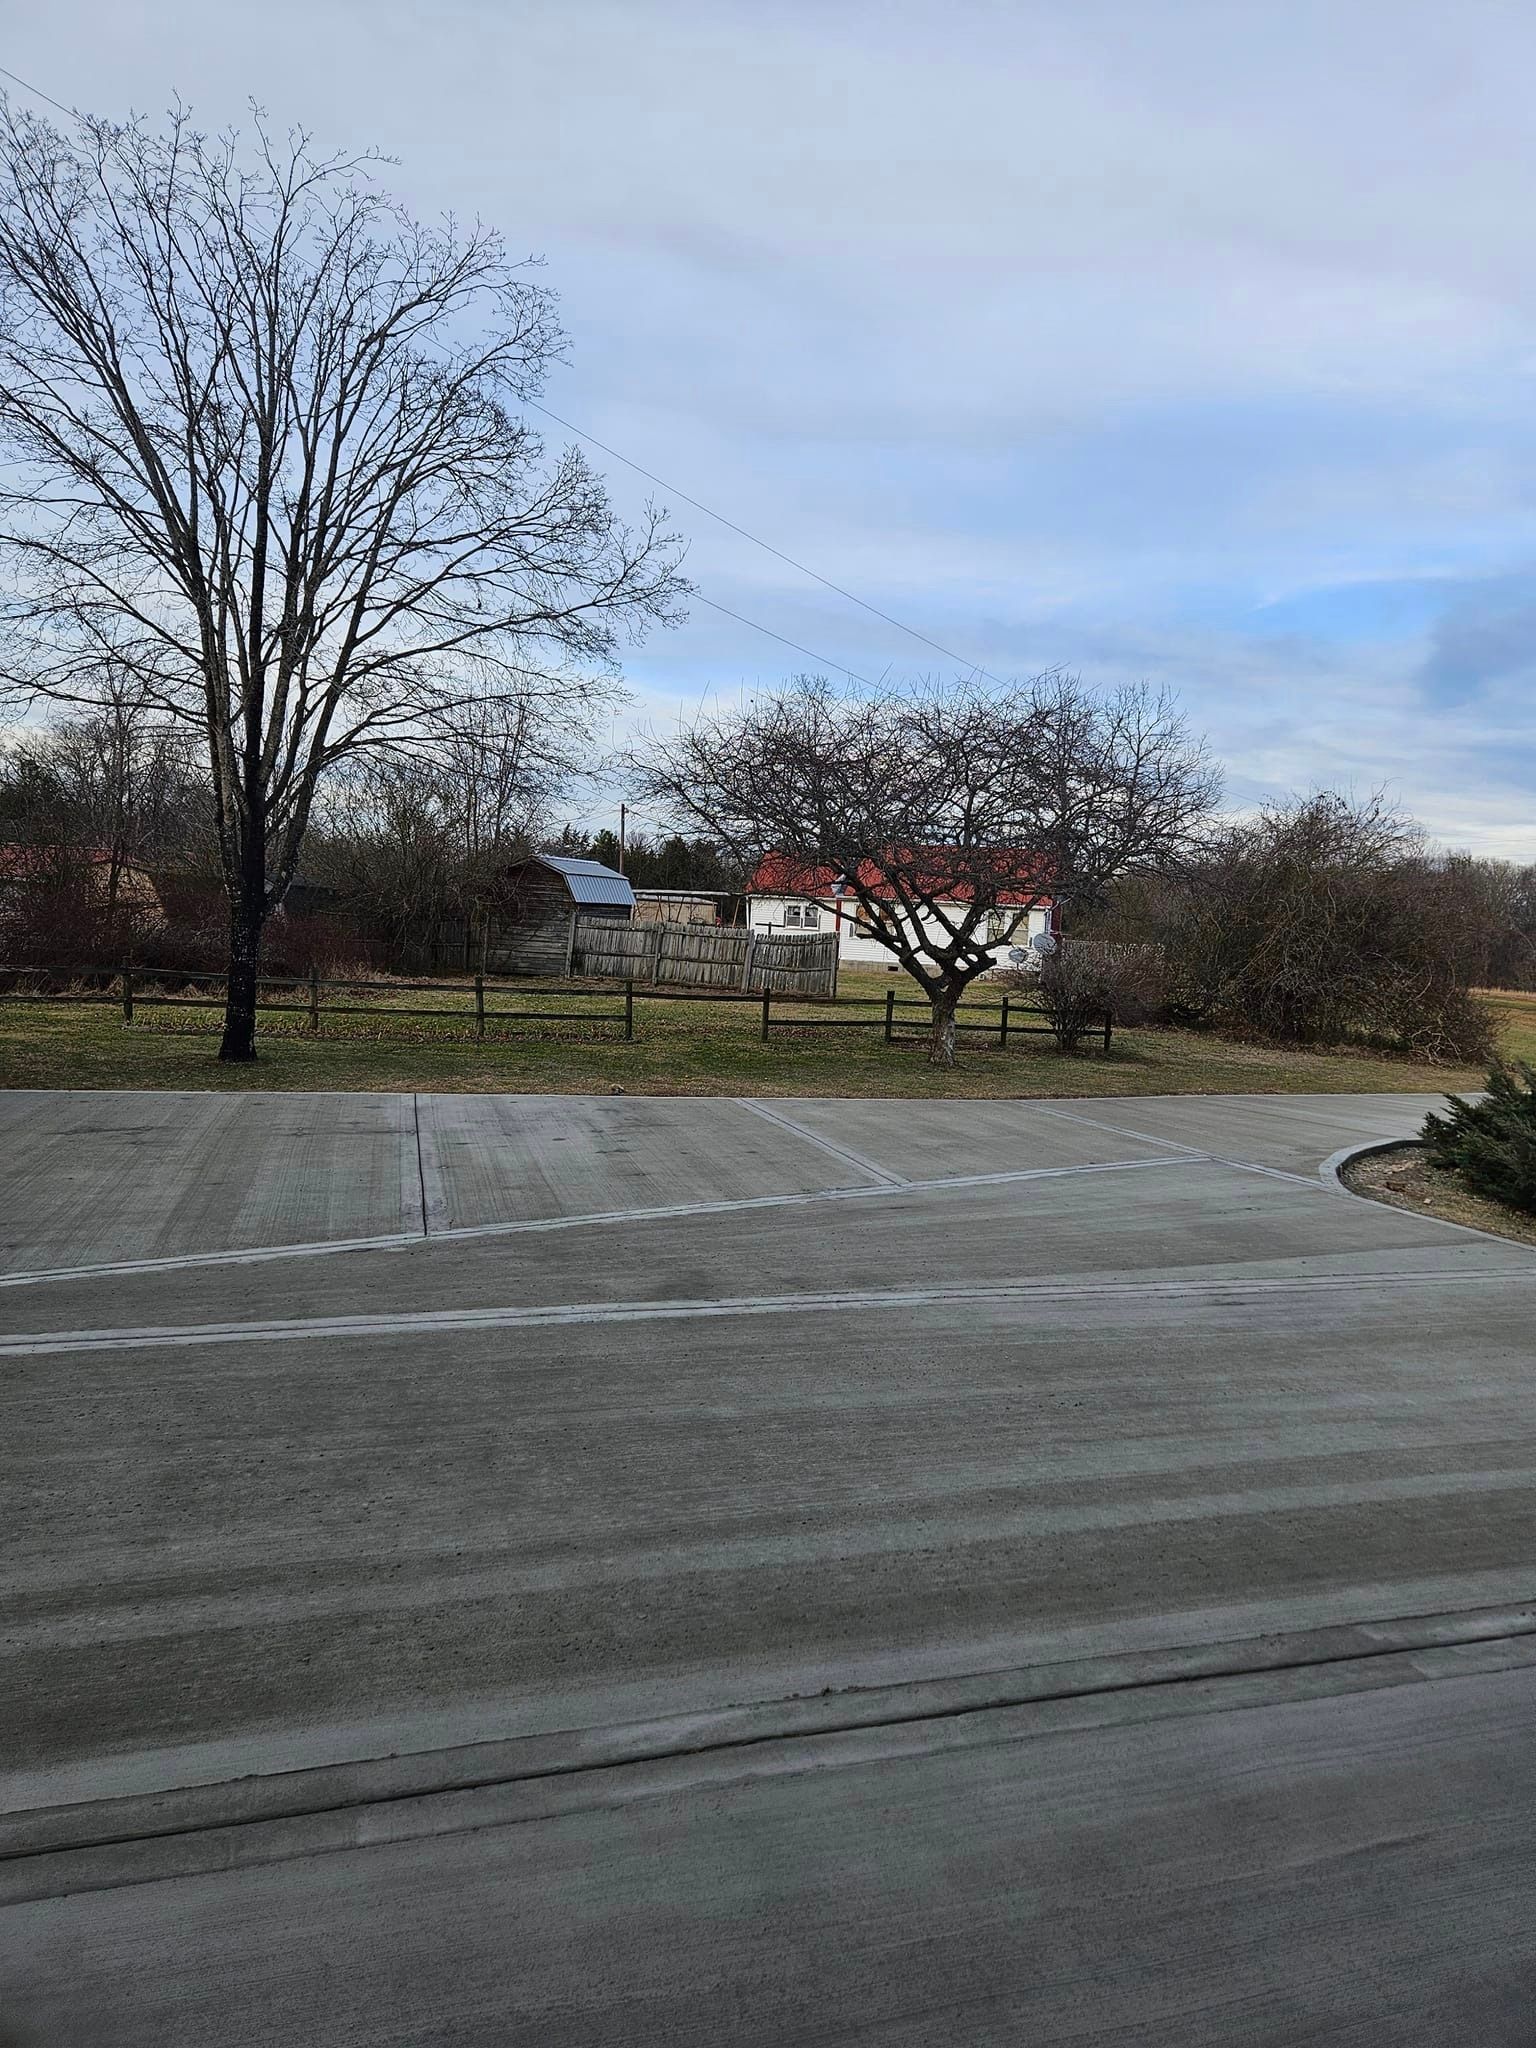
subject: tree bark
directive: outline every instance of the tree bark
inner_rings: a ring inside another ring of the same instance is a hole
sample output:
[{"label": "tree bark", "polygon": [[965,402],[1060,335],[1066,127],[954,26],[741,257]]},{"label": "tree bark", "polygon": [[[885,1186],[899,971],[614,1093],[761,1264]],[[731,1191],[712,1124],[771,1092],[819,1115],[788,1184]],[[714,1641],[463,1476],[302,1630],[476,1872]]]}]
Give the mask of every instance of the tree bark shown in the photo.
[{"label": "tree bark", "polygon": [[255,1061],[256,1006],[264,909],[260,890],[253,897],[245,877],[231,904],[230,947],[224,1029],[218,1058],[226,1063]]},{"label": "tree bark", "polygon": [[943,987],[931,994],[932,1030],[929,1059],[932,1064],[945,1067],[954,1067],[956,1059],[956,1035],[955,1020],[960,991],[949,987]]}]

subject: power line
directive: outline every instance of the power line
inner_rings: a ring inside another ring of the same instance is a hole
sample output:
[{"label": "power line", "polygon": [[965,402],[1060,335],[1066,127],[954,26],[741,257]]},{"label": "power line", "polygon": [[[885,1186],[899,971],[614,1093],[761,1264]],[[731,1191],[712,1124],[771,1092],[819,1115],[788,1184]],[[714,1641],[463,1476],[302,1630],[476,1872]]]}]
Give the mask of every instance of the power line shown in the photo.
[{"label": "power line", "polygon": [[[603,452],[837,594],[940,653],[994,681],[999,680],[957,654],[876,607],[777,548],[536,401],[528,399],[523,402]],[[827,668],[837,670],[870,688],[868,680],[841,663],[832,661],[777,632],[695,591],[694,598],[712,609],[788,647]],[[73,119],[77,113],[2,65],[0,75]]]},{"label": "power line", "polygon": [[5,67],[0,66],[0,75],[10,80],[28,93],[54,107],[71,118],[76,118],[75,110],[65,106]]},{"label": "power line", "polygon": [[695,590],[692,594],[694,600],[780,642],[823,666],[846,674],[852,680],[873,688],[866,678],[853,671],[843,663],[833,661],[738,613]]},{"label": "power line", "polygon": [[719,512],[536,401],[527,398],[524,403],[668,492],[837,594],[955,662],[993,682],[1002,682],[984,669],[870,603],[801,562]]}]

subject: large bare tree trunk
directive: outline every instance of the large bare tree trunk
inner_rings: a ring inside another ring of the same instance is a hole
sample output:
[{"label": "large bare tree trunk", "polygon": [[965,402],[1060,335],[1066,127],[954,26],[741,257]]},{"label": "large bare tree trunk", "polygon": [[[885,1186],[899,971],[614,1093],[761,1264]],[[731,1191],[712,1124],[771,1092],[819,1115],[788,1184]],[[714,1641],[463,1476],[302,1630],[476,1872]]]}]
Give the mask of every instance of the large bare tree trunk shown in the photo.
[{"label": "large bare tree trunk", "polygon": [[960,992],[946,986],[931,995],[932,1027],[929,1059],[932,1064],[945,1067],[954,1067],[956,1058],[956,1013]]},{"label": "large bare tree trunk", "polygon": [[241,870],[230,896],[230,949],[224,1029],[218,1059],[227,1062],[255,1061],[256,1007],[261,946],[265,916],[265,875]]}]

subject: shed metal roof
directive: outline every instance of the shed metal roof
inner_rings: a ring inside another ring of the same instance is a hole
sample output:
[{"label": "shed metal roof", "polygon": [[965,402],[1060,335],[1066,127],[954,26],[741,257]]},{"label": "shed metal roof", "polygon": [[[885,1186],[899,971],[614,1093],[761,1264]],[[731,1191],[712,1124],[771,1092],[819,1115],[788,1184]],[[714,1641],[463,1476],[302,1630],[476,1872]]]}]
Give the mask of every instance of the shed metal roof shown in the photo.
[{"label": "shed metal roof", "polygon": [[562,875],[576,903],[634,907],[636,898],[628,878],[599,862],[567,856],[542,854],[534,857],[539,863]]}]

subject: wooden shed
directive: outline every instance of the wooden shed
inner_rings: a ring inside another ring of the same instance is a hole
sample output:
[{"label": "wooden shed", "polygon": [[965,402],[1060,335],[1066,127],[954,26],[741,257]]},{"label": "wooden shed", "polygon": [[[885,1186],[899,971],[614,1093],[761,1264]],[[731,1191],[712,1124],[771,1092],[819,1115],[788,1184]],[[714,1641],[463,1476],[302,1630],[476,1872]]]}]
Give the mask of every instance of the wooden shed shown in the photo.
[{"label": "wooden shed", "polygon": [[483,960],[487,971],[556,976],[570,971],[577,916],[631,922],[635,913],[635,894],[625,875],[594,861],[553,854],[534,855],[506,867],[485,925]]}]

